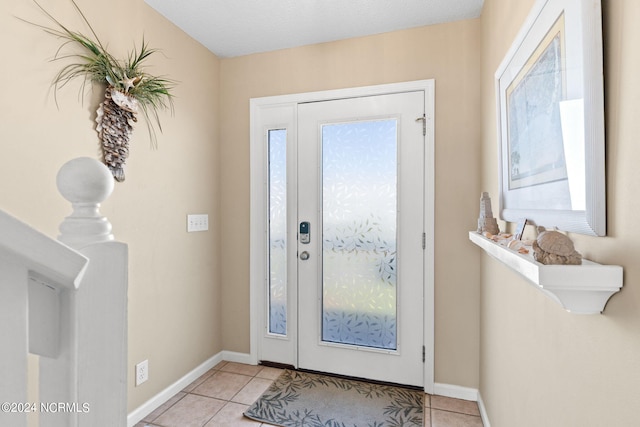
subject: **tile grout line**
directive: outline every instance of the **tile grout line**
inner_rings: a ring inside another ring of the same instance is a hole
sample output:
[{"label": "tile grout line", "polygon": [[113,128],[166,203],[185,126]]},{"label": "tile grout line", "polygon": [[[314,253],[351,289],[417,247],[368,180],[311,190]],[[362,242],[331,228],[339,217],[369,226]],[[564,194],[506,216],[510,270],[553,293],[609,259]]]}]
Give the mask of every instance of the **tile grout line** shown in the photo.
[{"label": "tile grout line", "polygon": [[[264,366],[253,374],[239,372],[235,372],[231,370],[223,370],[223,368],[233,362],[226,362],[212,368],[175,395],[182,393],[183,395],[150,421],[142,421],[144,425],[163,427],[163,425],[153,422],[158,419],[164,414],[189,395],[213,399],[223,403],[219,410],[214,413],[211,417],[207,419],[203,426],[210,422],[230,403],[242,405],[247,405],[241,402],[236,402],[233,400],[252,380],[257,378],[273,382],[276,379],[267,377],[257,377],[265,368]],[[244,376],[249,378],[249,381],[237,391],[228,399],[222,399],[194,392],[198,387],[218,372],[223,372],[228,374]],[[431,401],[429,407],[424,408],[425,417],[423,427],[433,427],[433,410],[468,416],[481,419],[481,416],[449,409],[434,408]],[[263,423],[259,426],[267,427],[272,425]],[[185,390],[194,383],[197,383],[188,391]],[[431,400],[432,395],[425,393]],[[427,412],[429,416],[427,424]]]}]

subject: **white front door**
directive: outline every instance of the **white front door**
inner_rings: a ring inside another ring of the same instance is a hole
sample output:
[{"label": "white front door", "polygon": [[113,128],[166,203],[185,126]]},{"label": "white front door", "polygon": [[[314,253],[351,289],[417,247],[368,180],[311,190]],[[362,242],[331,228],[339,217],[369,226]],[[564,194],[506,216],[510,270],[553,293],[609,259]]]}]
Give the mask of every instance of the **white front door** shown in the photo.
[{"label": "white front door", "polygon": [[[409,92],[302,104],[298,106],[298,225],[303,227],[298,234],[298,364],[300,368],[405,384],[423,385],[423,249],[422,245],[424,136],[421,118],[424,114],[424,92]],[[301,231],[309,231],[307,238]]]},{"label": "white front door", "polygon": [[433,386],[433,242],[432,163],[425,170],[432,148],[425,153],[425,132],[427,144],[432,144],[433,128],[424,124],[432,118],[433,86],[427,85],[428,90],[399,90],[395,85],[386,93],[338,93],[275,97],[252,103],[252,230],[251,234],[252,294],[252,352],[257,360],[289,364],[298,368],[423,387],[429,393]]}]

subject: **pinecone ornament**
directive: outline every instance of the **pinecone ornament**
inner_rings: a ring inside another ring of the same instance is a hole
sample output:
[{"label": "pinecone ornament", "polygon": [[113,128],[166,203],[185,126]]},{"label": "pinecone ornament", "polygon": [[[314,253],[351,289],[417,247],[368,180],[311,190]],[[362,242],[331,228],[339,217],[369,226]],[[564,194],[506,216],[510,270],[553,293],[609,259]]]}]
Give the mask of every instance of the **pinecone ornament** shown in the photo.
[{"label": "pinecone ornament", "polygon": [[[52,85],[55,92],[71,81],[79,77],[85,82],[106,84],[105,97],[98,107],[96,119],[96,130],[100,139],[103,153],[103,161],[112,173],[116,181],[125,181],[124,165],[129,154],[129,142],[137,116],[139,106],[147,123],[152,144],[155,147],[155,133],[150,117],[160,126],[157,110],[169,108],[173,113],[172,90],[174,82],[165,78],[147,74],[142,68],[143,63],[158,50],[149,48],[143,37],[141,45],[134,48],[124,60],[119,60],[107,51],[106,45],[102,43],[84,14],[74,0],[70,1],[91,32],[89,37],[80,32],[72,31],[34,0],[35,3],[54,24],[50,27],[34,23],[33,25],[64,41],[54,56],[54,60],[64,59],[65,64],[55,76]],[[81,49],[68,52],[64,51],[69,44]]]},{"label": "pinecone ornament", "polygon": [[129,143],[133,130],[133,125],[137,120],[138,104],[137,100],[127,94],[120,91],[109,85],[105,91],[105,99],[98,107],[96,120],[97,124],[96,129],[100,138],[103,154],[103,160],[105,164],[111,171],[116,181],[121,182],[125,180],[124,166],[129,153]]}]

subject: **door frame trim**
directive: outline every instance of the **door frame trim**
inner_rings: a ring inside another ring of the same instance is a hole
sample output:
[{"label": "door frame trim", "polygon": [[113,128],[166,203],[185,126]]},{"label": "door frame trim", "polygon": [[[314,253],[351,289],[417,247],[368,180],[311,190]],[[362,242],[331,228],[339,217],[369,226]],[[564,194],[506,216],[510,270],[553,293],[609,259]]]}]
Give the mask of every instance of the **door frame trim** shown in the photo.
[{"label": "door frame trim", "polygon": [[433,394],[434,384],[434,285],[435,279],[434,266],[435,154],[434,133],[435,93],[435,80],[424,80],[342,89],[255,98],[250,99],[250,330],[250,362],[257,364],[260,356],[259,339],[259,330],[262,299],[262,288],[266,281],[265,256],[265,246],[266,222],[264,218],[265,195],[264,190],[264,165],[263,132],[258,123],[260,109],[278,106],[295,105],[300,103],[418,91],[425,91],[426,136],[425,134],[424,218],[423,230],[426,234],[423,266],[424,264],[424,326],[425,363],[424,368],[424,392]]}]

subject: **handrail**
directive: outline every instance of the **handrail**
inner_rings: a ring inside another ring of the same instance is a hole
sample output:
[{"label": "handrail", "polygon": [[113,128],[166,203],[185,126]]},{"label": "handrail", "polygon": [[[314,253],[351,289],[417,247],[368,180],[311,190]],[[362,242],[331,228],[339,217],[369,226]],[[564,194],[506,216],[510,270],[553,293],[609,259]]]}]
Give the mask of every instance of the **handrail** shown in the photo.
[{"label": "handrail", "polygon": [[87,258],[62,243],[47,236],[24,223],[4,211],[0,210],[0,252],[26,265],[32,271],[57,282],[62,286],[78,288],[88,262]]}]

